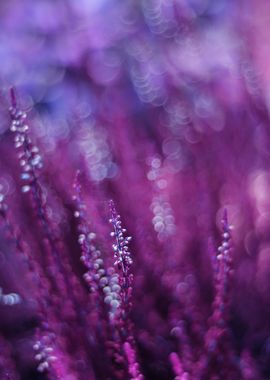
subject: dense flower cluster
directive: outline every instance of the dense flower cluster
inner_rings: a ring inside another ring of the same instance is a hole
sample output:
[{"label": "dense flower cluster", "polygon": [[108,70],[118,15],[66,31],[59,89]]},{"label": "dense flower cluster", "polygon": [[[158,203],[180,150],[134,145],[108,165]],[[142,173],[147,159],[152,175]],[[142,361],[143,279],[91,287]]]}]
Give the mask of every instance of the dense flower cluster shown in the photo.
[{"label": "dense flower cluster", "polygon": [[14,0],[0,3],[1,38],[0,101],[0,380],[270,380],[270,178],[269,87],[268,16],[270,9],[267,1],[132,0],[128,1],[108,0]]}]

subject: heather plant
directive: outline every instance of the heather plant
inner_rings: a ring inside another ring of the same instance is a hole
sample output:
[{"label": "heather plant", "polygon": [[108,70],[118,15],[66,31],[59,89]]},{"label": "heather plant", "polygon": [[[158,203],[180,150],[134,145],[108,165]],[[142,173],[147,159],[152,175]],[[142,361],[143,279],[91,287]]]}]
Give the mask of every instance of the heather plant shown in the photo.
[{"label": "heather plant", "polygon": [[14,0],[0,3],[1,38],[0,99],[0,380],[265,380],[270,379],[270,267],[269,136],[268,3],[263,0],[234,1],[148,0],[53,1]]}]

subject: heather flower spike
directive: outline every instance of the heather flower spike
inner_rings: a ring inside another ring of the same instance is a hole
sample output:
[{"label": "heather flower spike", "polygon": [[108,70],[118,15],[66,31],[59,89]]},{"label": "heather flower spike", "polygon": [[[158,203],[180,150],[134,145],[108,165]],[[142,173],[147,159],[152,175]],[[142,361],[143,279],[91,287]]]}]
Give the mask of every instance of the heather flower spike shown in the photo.
[{"label": "heather flower spike", "polygon": [[174,352],[170,354],[170,359],[172,366],[173,370],[175,374],[174,380],[189,380],[190,378],[187,372],[184,371],[179,357],[177,354],[177,353]]},{"label": "heather flower spike", "polygon": [[131,380],[143,380],[144,378],[142,374],[140,373],[138,361],[137,363],[136,359],[136,355],[135,351],[129,342],[125,342],[123,347],[127,358],[128,364],[128,369],[130,377]]},{"label": "heather flower spike", "polygon": [[131,306],[131,302],[132,286],[133,276],[130,272],[132,261],[131,254],[128,245],[132,237],[125,237],[126,229],[122,227],[122,224],[120,216],[116,211],[113,200],[110,200],[109,204],[111,215],[110,223],[112,224],[113,228],[111,235],[114,238],[115,242],[112,246],[115,260],[114,265],[117,266],[119,275],[119,284],[121,288],[120,295],[121,300],[120,311],[121,317],[125,322],[127,331],[131,330],[130,329],[130,325],[129,316]]},{"label": "heather flower spike", "polygon": [[115,318],[115,325],[120,337],[120,340],[127,362],[128,371],[130,376],[130,380],[143,380],[143,376],[140,371],[138,361],[136,357],[135,340],[133,334],[133,327],[130,318],[130,314],[132,303],[131,301],[133,276],[130,272],[132,264],[132,260],[128,245],[132,237],[125,237],[126,229],[122,227],[121,217],[116,211],[114,203],[111,199],[109,203],[111,214],[110,222],[113,226],[113,230],[111,236],[116,240],[112,247],[113,247],[115,262],[119,272],[120,297],[119,314]]},{"label": "heather flower spike", "polygon": [[223,360],[233,361],[234,354],[231,344],[231,339],[228,324],[228,320],[230,313],[229,306],[230,308],[229,297],[230,278],[232,271],[232,252],[231,233],[232,227],[228,222],[227,210],[225,209],[221,223],[222,229],[222,237],[220,246],[218,247],[217,258],[217,271],[214,275],[214,284],[215,290],[214,300],[212,306],[213,309],[211,317],[209,319],[209,328],[206,334],[205,341],[205,346],[208,353],[204,353],[202,357],[203,367],[203,376],[209,376],[215,373],[215,366],[218,366],[219,358]]},{"label": "heather flower spike", "polygon": [[122,273],[125,278],[127,277],[131,267],[132,263],[132,258],[131,258],[128,245],[132,237],[124,237],[124,233],[126,232],[126,229],[122,228],[122,223],[120,217],[116,212],[114,204],[112,200],[109,202],[111,213],[111,217],[110,222],[112,223],[114,230],[111,234],[111,236],[115,237],[116,242],[113,246],[115,261],[115,265],[117,265],[119,269],[121,268]]},{"label": "heather flower spike", "polygon": [[[43,164],[42,158],[39,152],[39,148],[33,144],[29,132],[29,128],[26,122],[27,114],[19,109],[17,103],[14,89],[10,89],[11,101],[10,113],[12,122],[10,129],[15,135],[15,148],[19,150],[18,156],[20,165],[22,168],[21,180],[25,182],[21,189],[23,193],[30,193],[30,203],[38,219],[42,238],[42,249],[45,254],[44,260],[42,263],[44,267],[39,269],[40,263],[35,263],[35,258],[29,256],[29,261],[34,260],[30,265],[29,270],[38,270],[38,277],[36,281],[40,289],[40,298],[38,301],[38,306],[40,322],[40,326],[36,328],[35,341],[34,346],[36,347],[42,343],[42,351],[35,356],[37,363],[37,370],[40,372],[48,371],[48,376],[53,380],[58,379],[59,374],[64,373],[68,367],[68,363],[61,365],[59,357],[62,349],[57,342],[59,332],[57,324],[54,321],[56,313],[55,306],[61,305],[65,296],[69,294],[71,303],[76,304],[76,300],[73,297],[74,293],[70,285],[76,283],[73,273],[68,274],[67,269],[69,264],[67,259],[63,257],[62,246],[58,241],[55,229],[46,200],[47,197],[41,184],[39,178]],[[51,298],[49,292],[52,288],[55,292],[55,297]],[[19,251],[21,249],[19,240],[16,239]],[[39,275],[45,276],[46,280],[41,281]],[[52,351],[59,353],[51,355],[47,354]],[[74,314],[72,310],[69,314]]]},{"label": "heather flower spike", "polygon": [[216,293],[217,298],[216,302],[218,302],[220,309],[223,309],[224,304],[224,319],[226,314],[227,308],[225,304],[228,302],[227,297],[228,290],[229,286],[229,280],[232,273],[232,253],[231,238],[231,234],[232,226],[228,224],[227,210],[225,208],[224,215],[222,221],[222,242],[218,249],[218,253],[217,257],[218,261],[218,272],[216,282],[217,280],[217,295]]},{"label": "heather flower spike", "polygon": [[20,164],[23,170],[21,175],[21,179],[26,183],[22,187],[22,192],[25,193],[29,191],[32,186],[36,198],[41,195],[38,194],[39,189],[38,186],[37,179],[39,172],[43,165],[42,160],[38,147],[33,144],[30,137],[28,132],[29,128],[26,121],[27,115],[26,113],[18,109],[17,103],[15,95],[14,89],[11,89],[11,105],[10,109],[11,121],[12,121],[10,129],[14,134],[15,148],[19,149],[18,155]]},{"label": "heather flower spike", "polygon": [[[110,300],[110,295],[112,288],[117,291],[118,284],[115,282],[116,278],[114,271],[109,270],[110,274],[109,274],[104,262],[101,251],[98,248],[96,244],[96,234],[90,229],[89,224],[86,218],[86,207],[82,200],[80,178],[80,173],[78,170],[73,185],[74,192],[73,199],[75,203],[75,207],[74,216],[77,222],[78,238],[78,242],[81,248],[81,256],[80,258],[87,270],[83,277],[87,284],[91,293],[93,294],[94,298],[98,299],[102,296],[104,303],[109,304],[112,309],[118,304],[118,300],[114,296],[114,300]],[[109,298],[110,302],[108,302]]]}]

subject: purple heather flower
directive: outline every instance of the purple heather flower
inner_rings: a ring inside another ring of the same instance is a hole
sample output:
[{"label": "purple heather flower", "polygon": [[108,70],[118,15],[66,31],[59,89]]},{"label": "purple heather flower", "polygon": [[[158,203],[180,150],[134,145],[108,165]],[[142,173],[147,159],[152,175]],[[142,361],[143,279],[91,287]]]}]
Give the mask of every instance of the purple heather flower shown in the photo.
[{"label": "purple heather flower", "polygon": [[177,353],[172,352],[170,355],[170,359],[175,375],[176,375],[174,379],[177,380],[189,380],[190,377],[188,373],[183,371],[183,370],[180,359],[179,358],[177,354]]},{"label": "purple heather flower", "polygon": [[80,0],[12,0],[0,3],[0,87],[0,380],[266,380],[270,378],[270,238],[270,208],[269,59],[269,2],[262,0],[235,1],[155,0]]}]

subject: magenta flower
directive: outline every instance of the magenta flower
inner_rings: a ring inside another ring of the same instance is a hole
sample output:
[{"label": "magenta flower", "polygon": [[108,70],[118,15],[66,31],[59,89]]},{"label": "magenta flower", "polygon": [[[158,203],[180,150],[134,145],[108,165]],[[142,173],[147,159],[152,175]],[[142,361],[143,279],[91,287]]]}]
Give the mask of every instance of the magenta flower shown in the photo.
[{"label": "magenta flower", "polygon": [[129,0],[53,1],[14,0],[0,3],[1,38],[0,164],[0,380],[266,380],[270,378],[270,239],[270,175],[268,18],[270,7],[267,1]]}]

